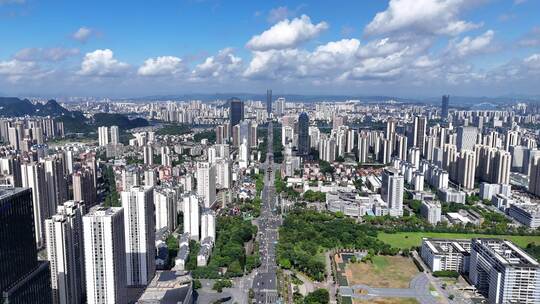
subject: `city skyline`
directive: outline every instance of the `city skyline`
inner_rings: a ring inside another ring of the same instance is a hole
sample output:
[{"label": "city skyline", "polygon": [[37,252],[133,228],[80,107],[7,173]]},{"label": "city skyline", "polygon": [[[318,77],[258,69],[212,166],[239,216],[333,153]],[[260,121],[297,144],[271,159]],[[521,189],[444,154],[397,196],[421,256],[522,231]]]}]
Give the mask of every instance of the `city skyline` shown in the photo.
[{"label": "city skyline", "polygon": [[162,2],[159,7],[150,4],[115,2],[104,7],[101,2],[44,4],[34,0],[0,1],[1,35],[6,42],[0,50],[0,94],[18,96],[40,95],[133,97],[152,95],[201,93],[264,92],[269,86],[276,92],[296,94],[343,94],[388,95],[408,97],[435,96],[445,94],[458,96],[540,95],[535,85],[540,79],[540,27],[537,16],[540,6],[537,1],[511,0],[472,1],[456,0],[401,0],[361,2],[343,1],[340,6],[324,2],[304,3],[300,1],[253,3],[226,3],[214,0]]}]

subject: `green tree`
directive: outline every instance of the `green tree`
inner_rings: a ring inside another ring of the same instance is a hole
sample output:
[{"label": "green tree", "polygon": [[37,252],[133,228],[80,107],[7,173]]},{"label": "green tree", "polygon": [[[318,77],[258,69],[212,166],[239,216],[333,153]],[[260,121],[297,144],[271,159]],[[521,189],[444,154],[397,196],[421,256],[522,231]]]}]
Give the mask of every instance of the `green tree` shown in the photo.
[{"label": "green tree", "polygon": [[305,297],[304,302],[306,304],[325,304],[329,303],[329,294],[328,290],[324,289],[318,289],[310,293]]}]

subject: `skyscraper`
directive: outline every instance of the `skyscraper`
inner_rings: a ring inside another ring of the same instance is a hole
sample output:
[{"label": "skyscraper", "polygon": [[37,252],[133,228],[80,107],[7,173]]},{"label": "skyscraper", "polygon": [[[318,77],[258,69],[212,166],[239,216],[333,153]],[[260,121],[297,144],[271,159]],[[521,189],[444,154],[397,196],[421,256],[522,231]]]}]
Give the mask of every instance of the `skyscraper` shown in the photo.
[{"label": "skyscraper", "polygon": [[309,136],[309,119],[308,115],[304,112],[303,112],[299,115],[298,122],[298,155],[301,156],[305,156],[309,155],[310,151]]},{"label": "skyscraper", "polygon": [[415,147],[420,148],[421,153],[423,153],[424,149],[426,131],[427,127],[427,122],[426,117],[422,116],[415,116],[414,120],[413,131],[413,140],[412,145]]},{"label": "skyscraper", "polygon": [[1,225],[0,234],[0,303],[42,303],[47,304],[52,303],[49,266],[49,262],[41,262],[37,260],[37,253],[34,230],[32,190],[25,188],[1,188],[0,193],[0,221]]},{"label": "skyscraper", "polygon": [[91,170],[87,168],[82,168],[82,169],[74,173],[72,177],[73,187],[73,196],[75,201],[80,201],[84,202],[88,206],[92,206],[97,200],[97,196],[96,189],[93,183],[93,174]]},{"label": "skyscraper", "polygon": [[244,117],[244,103],[238,98],[233,97],[229,99],[230,107],[229,114],[231,127],[232,127],[238,124]]},{"label": "skyscraper", "polygon": [[532,155],[531,156],[529,175],[529,191],[537,196],[540,196],[540,153],[536,153]]},{"label": "skyscraper", "polygon": [[158,230],[163,228],[167,228],[171,231],[175,230],[177,226],[177,211],[176,213],[177,205],[176,207],[177,196],[176,191],[167,187],[154,188],[154,199],[156,219],[156,225],[155,229]]},{"label": "skyscraper", "polygon": [[204,207],[209,209],[216,199],[216,175],[214,166],[207,162],[197,162],[197,194],[202,198]]},{"label": "skyscraper", "polygon": [[476,155],[474,151],[469,150],[465,150],[460,153],[458,158],[457,165],[457,180],[458,184],[466,189],[474,189],[475,174],[476,166]]},{"label": "skyscraper", "polygon": [[111,126],[110,129],[111,134],[110,143],[114,144],[118,144],[120,139],[119,134],[119,130],[118,126]]},{"label": "skyscraper", "polygon": [[50,262],[51,268],[51,282],[53,299],[53,303],[58,304],[81,303],[85,297],[85,288],[83,234],[83,228],[82,221],[84,205],[74,201],[68,201],[58,207],[58,213],[45,221],[46,231],[47,257]]},{"label": "skyscraper", "polygon": [[446,120],[448,117],[449,106],[449,102],[450,96],[448,95],[443,95],[442,97],[441,114],[441,119]]},{"label": "skyscraper", "polygon": [[133,187],[128,191],[121,192],[121,200],[124,211],[125,244],[126,256],[126,274],[127,286],[145,286],[151,281],[155,273],[156,268],[155,261],[155,218],[153,196],[153,187],[147,187],[143,188],[137,187]]},{"label": "skyscraper", "polygon": [[100,126],[102,127],[98,127],[98,140],[99,146],[106,146],[109,142],[109,140],[108,127],[104,126]]},{"label": "skyscraper", "polygon": [[190,193],[183,196],[183,206],[182,208],[184,216],[183,217],[183,223],[184,233],[189,233],[191,239],[198,241],[199,239],[199,216],[200,212],[199,201],[196,195]]},{"label": "skyscraper", "polygon": [[54,210],[50,210],[48,199],[47,189],[45,181],[45,171],[42,163],[32,163],[21,164],[21,174],[23,187],[27,187],[32,189],[32,194],[34,218],[34,223],[36,243],[39,248],[43,247],[45,238],[44,225],[45,219],[49,218],[53,214]]},{"label": "skyscraper", "polygon": [[125,242],[124,219],[124,209],[119,207],[105,207],[97,206],[92,209],[83,218],[84,251],[86,282],[86,291],[88,304],[103,304],[107,303],[122,304],[128,303],[126,289],[127,284],[126,275],[126,257]]},{"label": "skyscraper", "polygon": [[269,117],[272,112],[272,90],[268,89],[267,92],[267,99],[266,101],[267,113]]},{"label": "skyscraper", "polygon": [[403,176],[400,176],[398,171],[392,167],[388,167],[383,170],[382,176],[382,180],[381,195],[383,200],[388,204],[389,214],[392,216],[403,216],[403,202],[404,184],[404,180]]},{"label": "skyscraper", "polygon": [[201,216],[201,240],[203,240],[209,237],[211,238],[214,243],[216,238],[215,231],[215,212],[210,209],[204,210]]},{"label": "skyscraper", "polygon": [[473,148],[477,141],[478,132],[478,128],[477,128],[473,126],[462,126],[458,128],[457,133],[457,147],[459,152],[460,152],[464,150],[473,150]]}]

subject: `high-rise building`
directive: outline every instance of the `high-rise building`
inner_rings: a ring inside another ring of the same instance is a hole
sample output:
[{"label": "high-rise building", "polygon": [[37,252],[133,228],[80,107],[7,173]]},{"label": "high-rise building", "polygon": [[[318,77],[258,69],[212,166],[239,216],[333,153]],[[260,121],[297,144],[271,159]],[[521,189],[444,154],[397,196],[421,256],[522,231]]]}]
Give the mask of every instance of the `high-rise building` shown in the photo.
[{"label": "high-rise building", "polygon": [[91,206],[97,202],[97,194],[96,189],[93,182],[93,174],[91,170],[87,168],[83,168],[80,170],[75,172],[72,177],[73,189],[73,197],[75,201],[80,201],[84,202],[86,206]]},{"label": "high-rise building", "polygon": [[400,160],[407,160],[407,137],[401,134],[397,134],[396,137],[396,142],[395,153]]},{"label": "high-rise building", "polygon": [[153,187],[147,187],[143,188],[137,187],[133,187],[128,191],[121,192],[121,200],[124,211],[125,244],[126,256],[126,274],[127,286],[145,286],[151,281],[156,271],[155,258],[155,218],[153,196]]},{"label": "high-rise building", "polygon": [[187,194],[183,197],[183,206],[182,208],[184,216],[183,217],[183,223],[184,233],[189,233],[191,239],[198,241],[200,236],[199,231],[199,218],[200,213],[199,200],[197,196],[191,193]]},{"label": "high-rise building", "polygon": [[177,208],[176,204],[177,200],[177,194],[174,190],[167,187],[161,187],[157,188],[154,188],[154,197],[156,225],[155,229],[159,230],[163,228],[167,228],[171,231],[174,231],[178,225],[177,220]]},{"label": "high-rise building", "polygon": [[450,96],[448,95],[444,95],[442,96],[441,115],[441,119],[445,120],[448,118],[449,110],[449,102]]},{"label": "high-rise building", "polygon": [[220,158],[215,162],[216,172],[216,187],[220,186],[218,187],[221,189],[228,189],[231,187],[232,179],[231,161],[227,158]]},{"label": "high-rise building", "polygon": [[383,170],[382,176],[382,180],[381,195],[383,200],[388,204],[389,214],[393,216],[403,216],[403,203],[404,183],[404,179],[394,167],[388,167]]},{"label": "high-rise building", "polygon": [[389,118],[386,123],[386,130],[385,135],[387,139],[393,139],[396,133],[396,120],[393,118]]},{"label": "high-rise building", "polygon": [[267,92],[267,98],[266,103],[267,113],[269,117],[272,112],[272,90],[268,89]]},{"label": "high-rise building", "polygon": [[278,98],[276,101],[276,116],[281,116],[285,114],[286,108],[286,102],[285,98]]},{"label": "high-rise building", "polygon": [[120,143],[120,139],[119,130],[118,126],[111,126],[110,129],[111,134],[110,143],[113,144],[118,144]]},{"label": "high-rise building", "polygon": [[482,294],[487,297],[488,303],[500,304],[507,303],[540,303],[540,264],[523,250],[509,241],[498,239],[473,239],[471,248],[470,259],[469,277],[471,282],[477,289]]},{"label": "high-rise building", "polygon": [[510,153],[503,150],[498,150],[495,157],[493,175],[491,182],[497,184],[503,184],[507,185],[510,184],[511,157]]},{"label": "high-rise building", "polygon": [[209,208],[213,204],[216,199],[216,174],[214,166],[207,162],[197,162],[197,193],[202,199],[204,208]]},{"label": "high-rise building", "polygon": [[424,151],[425,138],[427,127],[427,121],[426,117],[422,116],[415,116],[414,118],[413,131],[413,140],[412,145],[420,149],[421,153]]},{"label": "high-rise building", "polygon": [[45,171],[42,163],[32,163],[21,164],[21,174],[23,187],[27,187],[32,189],[32,194],[34,218],[35,237],[38,248],[42,248],[44,245],[44,240],[45,236],[44,227],[45,219],[49,218],[54,212],[54,210],[50,210],[50,206],[48,200],[48,196],[45,178]]},{"label": "high-rise building", "polygon": [[51,282],[53,299],[53,303],[58,304],[82,303],[85,298],[84,250],[83,245],[83,230],[82,219],[84,212],[84,206],[78,202],[74,201],[68,201],[58,207],[58,212],[49,219],[45,220],[46,231],[47,257],[50,263],[51,271]]},{"label": "high-rise building", "polygon": [[49,208],[53,214],[57,208],[55,207],[62,204],[68,200],[68,188],[64,174],[64,167],[63,162],[61,158],[53,157],[49,157],[44,160],[45,178],[46,185],[47,189]]},{"label": "high-rise building", "polygon": [[358,158],[360,163],[366,163],[368,159],[369,145],[368,146],[369,139],[368,135],[364,133],[360,134],[359,133],[358,146]]},{"label": "high-rise building", "polygon": [[470,150],[464,150],[459,154],[457,162],[457,183],[464,188],[469,190],[474,189],[475,176],[476,164],[476,155],[474,151]]},{"label": "high-rise building", "polygon": [[244,118],[244,102],[239,99],[234,97],[229,99],[230,108],[229,113],[230,122],[231,126],[232,127],[240,123]]},{"label": "high-rise building", "polygon": [[457,147],[459,152],[460,152],[464,150],[470,150],[472,151],[477,141],[478,133],[478,128],[471,126],[462,126],[458,128],[457,133]]},{"label": "high-rise building", "polygon": [[529,175],[529,186],[528,188],[531,193],[537,196],[540,196],[540,153],[536,153],[532,155],[531,156]]},{"label": "high-rise building", "polygon": [[304,156],[309,155],[310,151],[309,136],[309,119],[308,115],[304,112],[303,112],[299,115],[298,122],[298,155],[300,156]]},{"label": "high-rise building", "polygon": [[108,127],[104,126],[100,126],[102,127],[98,127],[98,140],[99,146],[106,146],[109,142],[109,140]]},{"label": "high-rise building", "polygon": [[96,206],[89,211],[83,218],[84,251],[86,283],[86,292],[88,304],[105,304],[109,303],[120,304],[127,304],[127,294],[125,233],[124,228],[124,209],[120,207],[106,207]]},{"label": "high-rise building", "polygon": [[320,140],[319,147],[319,158],[322,160],[329,162],[334,162],[336,158],[336,142],[334,138],[324,138]]},{"label": "high-rise building", "polygon": [[147,145],[143,147],[143,158],[144,164],[148,165],[150,166],[154,164],[154,160],[153,155],[154,157],[154,151],[152,146],[151,145]]},{"label": "high-rise building", "polygon": [[216,225],[215,222],[215,212],[210,209],[206,209],[208,210],[203,211],[201,215],[201,240],[208,238],[206,237],[210,237],[215,244],[216,237],[215,230]]},{"label": "high-rise building", "polygon": [[49,262],[38,262],[37,255],[36,240],[34,234],[34,230],[32,190],[25,188],[0,188],[0,221],[1,225],[0,234],[0,303],[41,303],[48,304],[52,303]]}]

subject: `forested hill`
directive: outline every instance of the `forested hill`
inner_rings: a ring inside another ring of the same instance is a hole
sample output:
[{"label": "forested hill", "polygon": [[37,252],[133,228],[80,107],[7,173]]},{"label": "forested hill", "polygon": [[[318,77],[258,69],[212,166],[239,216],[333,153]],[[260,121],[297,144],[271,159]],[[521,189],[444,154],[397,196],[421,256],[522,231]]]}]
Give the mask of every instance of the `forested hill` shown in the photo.
[{"label": "forested hill", "polygon": [[27,99],[21,99],[14,97],[0,97],[0,117],[44,116],[50,116],[57,121],[63,121],[66,133],[83,133],[92,132],[96,130],[98,126],[110,126],[115,125],[122,129],[130,129],[140,127],[149,126],[148,120],[141,118],[131,119],[125,115],[120,114],[102,113],[95,114],[91,119],[87,119],[80,111],[69,111],[63,107],[54,100],[50,100],[44,104],[39,103],[33,104]]}]

